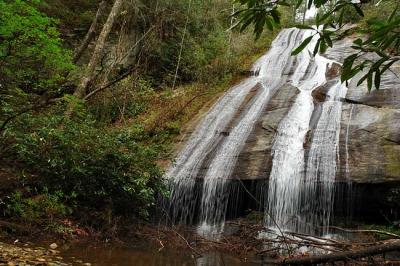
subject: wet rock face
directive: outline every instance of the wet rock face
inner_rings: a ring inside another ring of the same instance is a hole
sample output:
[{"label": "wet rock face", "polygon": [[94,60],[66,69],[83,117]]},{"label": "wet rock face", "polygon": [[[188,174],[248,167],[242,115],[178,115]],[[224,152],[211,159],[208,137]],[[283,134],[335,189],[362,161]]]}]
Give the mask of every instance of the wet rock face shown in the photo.
[{"label": "wet rock face", "polygon": [[[386,71],[382,77],[379,91],[374,88],[369,92],[366,83],[357,86],[358,81],[366,73],[360,73],[350,81],[348,91],[344,99],[341,123],[339,164],[340,170],[337,175],[338,180],[350,179],[352,181],[358,183],[383,183],[396,181],[400,181],[400,64],[396,64],[391,67],[391,71]],[[349,45],[353,39],[346,39],[336,44],[335,48],[330,51],[328,50],[327,56],[334,60],[340,61],[352,51]]]},{"label": "wet rock face", "polygon": [[380,108],[359,104],[345,104],[342,117],[341,139],[342,143],[340,153],[340,162],[341,170],[337,179],[344,179],[348,178],[357,183],[379,183],[393,181],[400,181],[400,110],[388,108]]},{"label": "wet rock face", "polygon": [[233,179],[240,179],[244,180],[251,179],[268,179],[272,165],[272,158],[271,153],[273,141],[280,121],[285,117],[294,101],[295,97],[298,93],[298,91],[294,86],[286,85],[279,89],[269,103],[261,118],[259,120],[254,130],[247,140],[244,150],[240,153],[239,158],[232,176]]},{"label": "wet rock face", "polygon": [[[305,170],[308,165],[311,146],[314,136],[318,134],[317,126],[323,113],[327,116],[334,112],[339,113],[332,122],[341,126],[333,128],[329,127],[329,119],[323,120],[327,126],[322,129],[334,134],[326,134],[333,142],[337,144],[336,131],[339,137],[338,145],[333,145],[333,154],[330,158],[334,169],[331,175],[335,175],[337,185],[353,183],[354,194],[359,203],[356,207],[360,215],[365,215],[369,216],[380,215],[380,208],[386,208],[384,203],[389,198],[390,190],[400,188],[400,77],[400,64],[393,65],[392,72],[388,71],[382,76],[382,83],[379,90],[368,91],[366,84],[357,85],[358,80],[362,77],[362,73],[355,77],[348,85],[347,94],[331,94],[330,90],[338,81],[341,69],[340,64],[334,63],[327,68],[326,75],[327,83],[314,89],[312,93],[314,107],[304,144],[305,164]],[[239,185],[262,182],[267,184],[270,177],[272,166],[272,149],[280,122],[286,117],[299,93],[298,89],[291,85],[290,79],[283,86],[276,90],[256,124],[239,155],[233,155],[236,159],[233,173],[229,176],[234,184],[238,179]],[[334,48],[329,50],[324,56],[336,62],[341,62],[354,51],[351,47],[352,39],[346,39],[336,43]],[[201,183],[205,172],[209,169],[210,161],[214,154],[212,149],[205,159],[197,178],[197,182]],[[254,86],[234,118],[239,118],[250,100],[258,91],[260,87]],[[335,212],[341,209],[340,201],[349,197],[335,190]],[[243,195],[243,202],[251,202],[250,198],[246,199],[247,189],[242,191],[232,184],[232,195]],[[254,208],[255,202],[239,208],[239,201],[230,201],[231,210],[249,208]],[[232,124],[218,133],[218,139],[228,138],[231,134]],[[268,191],[263,184],[263,191],[257,194],[265,196]],[[338,102],[340,106],[329,105],[329,101]],[[317,142],[316,145],[327,147],[326,142],[322,144]],[[364,202],[372,202],[376,203],[372,209],[371,205]],[[309,76],[310,69],[306,69],[305,76]],[[228,211],[234,217],[237,213]],[[389,213],[395,213],[390,208]],[[373,190],[379,186],[379,190]]]},{"label": "wet rock face", "polygon": [[[339,100],[343,102],[341,120],[337,178],[338,181],[349,180],[356,183],[382,183],[396,181],[400,181],[400,77],[400,64],[393,66],[392,72],[388,71],[383,75],[381,87],[379,90],[374,89],[369,93],[365,83],[357,86],[357,79],[362,78],[361,74],[350,82],[348,91],[345,97]],[[246,147],[241,153],[232,178],[247,179],[268,179],[271,169],[272,160],[271,149],[279,122],[283,119],[292,105],[295,97],[298,93],[297,89],[291,86],[284,86],[277,91],[258,123],[254,131],[246,142]],[[313,90],[315,108],[310,124],[310,131],[304,145],[307,154],[315,125],[319,118],[320,107],[327,97],[327,89],[331,81],[340,75],[340,68],[339,64],[333,64],[327,71],[327,85]],[[325,55],[330,59],[340,62],[353,51],[349,47],[352,39],[346,39],[341,41],[330,51]]]},{"label": "wet rock face", "polygon": [[[394,219],[399,219],[400,215],[398,204],[390,203],[393,191],[400,191],[400,63],[392,67],[392,72],[388,71],[383,75],[380,89],[369,92],[366,84],[356,85],[362,74],[354,78],[349,84],[346,96],[337,100],[342,102],[342,111],[340,127],[340,137],[336,177],[338,188],[350,181],[354,184],[351,192],[347,192],[352,194],[351,203],[348,201],[349,195],[340,194],[340,190],[336,190],[335,211],[338,217],[348,217],[345,208],[352,208],[354,219],[367,220],[371,222],[382,220],[382,213]],[[269,178],[272,165],[271,149],[279,123],[287,114],[298,92],[297,88],[286,86],[278,90],[257,125],[240,156],[234,172],[234,178],[256,180],[265,180]],[[310,124],[310,130],[303,147],[308,155],[315,126],[319,119],[322,104],[328,99],[327,90],[331,81],[340,75],[340,68],[339,64],[334,64],[327,71],[327,84],[316,89],[312,92],[315,107]],[[352,40],[343,40],[336,45],[334,50],[327,53],[327,57],[338,62],[342,62],[344,58],[353,51],[349,47]]]}]

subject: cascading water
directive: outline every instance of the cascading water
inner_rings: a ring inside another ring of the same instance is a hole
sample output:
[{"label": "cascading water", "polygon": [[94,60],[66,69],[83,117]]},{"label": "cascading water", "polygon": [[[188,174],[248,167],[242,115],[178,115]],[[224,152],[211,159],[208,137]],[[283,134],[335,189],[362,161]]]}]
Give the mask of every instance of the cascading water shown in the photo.
[{"label": "cascading water", "polygon": [[[266,226],[309,233],[315,233],[320,226],[327,228],[331,214],[333,198],[333,185],[336,174],[341,112],[341,102],[337,99],[345,96],[347,89],[339,80],[327,81],[326,75],[333,62],[319,55],[311,56],[316,41],[315,37],[309,46],[296,57],[291,57],[291,51],[299,45],[301,41],[310,36],[312,32],[292,28],[283,30],[277,37],[268,53],[255,62],[252,73],[258,73],[230,89],[210,110],[196,129],[168,172],[172,193],[170,199],[171,211],[173,222],[192,223],[198,219],[200,223],[198,232],[204,234],[219,233],[224,227],[229,198],[234,196],[230,190],[231,177],[239,155],[246,145],[246,141],[266,107],[270,99],[280,87],[286,84],[290,84],[298,88],[299,92],[293,105],[279,124],[272,149],[272,167],[270,175],[266,207]],[[304,147],[310,128],[311,117],[315,114],[312,91],[322,86],[328,86],[327,101],[322,104],[319,119],[313,132],[308,158]],[[258,89],[254,96],[249,92]]]},{"label": "cascading water", "polygon": [[340,125],[342,110],[342,103],[339,99],[345,97],[348,88],[338,80],[334,85],[329,88],[326,101],[322,104],[322,108],[320,118],[314,131],[308,158],[304,186],[301,199],[304,204],[301,210],[302,214],[300,220],[300,224],[303,232],[310,233],[315,233],[319,231],[326,235],[328,228],[332,213],[334,192],[334,184],[338,165],[339,153]]},{"label": "cascading water", "polygon": [[[312,58],[310,49],[314,47],[316,41],[315,37],[310,45],[299,54],[299,61],[302,62],[297,68],[293,76],[292,84],[297,87],[300,91],[293,105],[284,119],[280,122],[272,149],[273,163],[269,181],[268,198],[266,212],[266,225],[269,227],[295,231],[304,231],[300,222],[302,203],[299,199],[302,197],[304,182],[304,145],[314,107],[313,100],[311,93],[314,89],[326,83],[326,71],[332,62],[318,55]],[[313,32],[305,31],[304,38],[308,37]]]},{"label": "cascading water", "polygon": [[198,231],[203,234],[217,233],[223,228],[228,200],[226,188],[228,179],[232,172],[240,152],[243,148],[248,137],[269,100],[275,91],[286,82],[288,75],[284,72],[292,69],[293,62],[291,58],[291,52],[296,46],[301,38],[302,32],[295,29],[283,30],[281,36],[274,42],[270,51],[259,62],[261,66],[258,77],[259,81],[262,86],[261,90],[255,98],[250,104],[250,106],[233,129],[228,136],[219,147],[213,160],[210,165],[206,175],[204,178],[203,193],[201,204],[201,219],[202,223]]},{"label": "cascading water", "polygon": [[[199,196],[194,190],[197,176],[208,154],[216,148],[215,154],[212,159],[205,175],[202,196],[201,194],[200,217],[202,223],[213,224],[223,222],[225,214],[227,198],[225,198],[226,181],[231,174],[238,155],[261,113],[264,109],[270,97],[279,86],[286,82],[286,78],[292,67],[293,59],[290,55],[291,51],[298,45],[301,37],[301,31],[294,29],[287,29],[282,31],[274,42],[270,51],[256,62],[253,68],[253,72],[259,75],[251,77],[232,89],[216,103],[191,136],[185,147],[180,153],[172,167],[168,171],[166,175],[171,181],[172,194],[170,199],[172,208],[172,217],[175,222],[192,222],[195,216],[196,203]],[[245,113],[239,116],[239,121],[233,121],[236,113],[251,89],[258,83],[262,84],[256,96],[250,102],[249,106],[245,109]],[[226,131],[230,132],[228,136],[224,138],[221,133]],[[231,122],[234,126],[231,131],[227,127]]]},{"label": "cascading water", "polygon": [[246,96],[256,84],[256,79],[251,77],[230,89],[211,109],[200,124],[197,127],[184,148],[180,153],[175,161],[166,174],[171,182],[171,196],[170,200],[171,204],[173,222],[192,223],[195,215],[195,207],[197,195],[194,190],[197,175],[203,162],[207,155],[219,141],[221,134],[225,129],[228,124],[233,118]]}]

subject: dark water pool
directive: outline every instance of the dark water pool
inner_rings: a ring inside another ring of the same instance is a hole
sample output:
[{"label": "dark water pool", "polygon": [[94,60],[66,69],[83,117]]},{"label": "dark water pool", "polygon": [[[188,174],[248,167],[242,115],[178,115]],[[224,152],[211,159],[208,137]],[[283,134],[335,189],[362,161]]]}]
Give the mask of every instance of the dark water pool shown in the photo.
[{"label": "dark water pool", "polygon": [[61,248],[64,261],[71,263],[74,265],[84,265],[84,263],[90,263],[91,265],[104,266],[110,266],[114,265],[123,266],[189,266],[195,265],[200,266],[252,266],[260,265],[260,262],[249,261],[244,258],[237,258],[218,252],[212,252],[204,254],[199,257],[195,257],[188,253],[177,250],[163,250],[159,251],[155,248],[153,249],[149,247],[143,248],[132,247],[92,246],[84,246],[80,245],[76,246],[71,245]]}]

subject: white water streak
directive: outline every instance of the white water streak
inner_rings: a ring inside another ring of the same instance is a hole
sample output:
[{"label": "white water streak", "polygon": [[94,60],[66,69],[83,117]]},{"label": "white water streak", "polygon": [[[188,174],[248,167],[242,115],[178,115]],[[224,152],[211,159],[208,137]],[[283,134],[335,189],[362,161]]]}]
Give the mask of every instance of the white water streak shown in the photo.
[{"label": "white water streak", "polygon": [[[304,175],[304,143],[309,127],[310,120],[314,109],[313,99],[311,92],[316,88],[326,83],[326,72],[328,67],[332,62],[318,55],[313,58],[310,53],[318,39],[314,38],[310,45],[298,55],[301,63],[297,68],[293,76],[292,84],[297,87],[300,91],[293,105],[284,119],[280,122],[272,149],[273,163],[270,178],[268,196],[268,204],[266,210],[266,223],[268,227],[278,227],[282,229],[293,230],[297,230],[298,226],[298,218],[301,205],[300,199]],[[312,32],[307,30],[303,38],[310,36]]]},{"label": "white water streak", "polygon": [[320,117],[314,132],[308,159],[306,176],[304,186],[302,193],[303,197],[302,201],[303,203],[301,219],[299,223],[301,226],[301,231],[307,233],[315,233],[322,230],[323,235],[327,233],[332,211],[334,198],[334,186],[338,165],[339,155],[340,126],[342,110],[342,103],[339,99],[345,97],[348,88],[338,80],[328,91],[326,101],[322,104],[322,108]]},{"label": "white water streak", "polygon": [[346,178],[349,179],[350,170],[349,167],[349,152],[348,147],[349,139],[350,123],[351,123],[354,106],[355,105],[351,104],[349,118],[347,123],[345,139],[345,145],[346,159],[345,168],[346,166],[345,172],[346,170]]},{"label": "white water streak", "polygon": [[194,212],[196,197],[194,187],[196,182],[195,178],[197,175],[204,160],[209,152],[217,145],[218,141],[221,137],[221,134],[237,112],[240,106],[252,88],[256,85],[257,81],[255,77],[250,77],[231,89],[221,98],[215,104],[192,134],[186,145],[180,153],[173,165],[168,171],[166,176],[172,180],[171,189],[171,195],[172,217],[175,222],[190,222],[194,216]]}]

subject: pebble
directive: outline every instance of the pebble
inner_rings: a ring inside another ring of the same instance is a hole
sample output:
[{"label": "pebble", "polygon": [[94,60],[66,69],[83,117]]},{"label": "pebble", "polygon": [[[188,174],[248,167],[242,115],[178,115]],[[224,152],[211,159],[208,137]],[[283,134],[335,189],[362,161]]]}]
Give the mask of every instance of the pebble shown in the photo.
[{"label": "pebble", "polygon": [[52,243],[50,246],[51,249],[55,249],[59,246],[55,243]]}]

